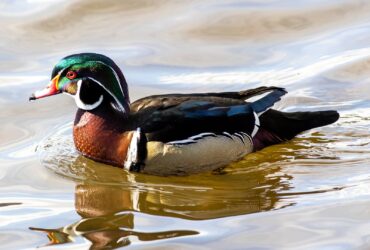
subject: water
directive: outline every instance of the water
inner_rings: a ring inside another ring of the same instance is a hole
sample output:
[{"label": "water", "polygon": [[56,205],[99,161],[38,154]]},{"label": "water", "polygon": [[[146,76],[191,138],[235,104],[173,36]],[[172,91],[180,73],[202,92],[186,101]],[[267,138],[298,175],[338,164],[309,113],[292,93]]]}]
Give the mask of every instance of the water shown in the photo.
[{"label": "water", "polygon": [[[113,247],[131,247],[137,249],[349,249],[368,249],[370,245],[370,172],[368,168],[370,161],[370,73],[369,69],[370,57],[370,3],[366,1],[345,0],[335,1],[210,1],[151,1],[147,0],[107,1],[78,0],[68,1],[17,0],[0,2],[0,207],[0,249],[30,249],[40,247],[44,249],[97,249]],[[219,171],[187,177],[162,177],[134,174],[93,162],[77,155],[71,139],[71,124],[76,108],[72,100],[64,95],[29,103],[28,98],[31,93],[47,84],[53,65],[61,58],[74,52],[102,52],[114,59],[122,68],[129,84],[131,100],[151,94],[180,92],[229,91],[268,85],[285,87],[290,92],[276,108],[289,111],[335,109],[341,113],[341,119],[334,125],[309,131],[288,142],[267,148]]]}]

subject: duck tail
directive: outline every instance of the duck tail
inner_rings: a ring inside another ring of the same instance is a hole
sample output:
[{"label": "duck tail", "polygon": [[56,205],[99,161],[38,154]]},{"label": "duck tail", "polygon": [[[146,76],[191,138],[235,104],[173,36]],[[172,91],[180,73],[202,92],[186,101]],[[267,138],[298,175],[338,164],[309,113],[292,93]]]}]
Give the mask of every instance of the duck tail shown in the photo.
[{"label": "duck tail", "polygon": [[261,127],[277,136],[282,140],[290,140],[298,134],[302,132],[310,129],[327,125],[336,122],[339,118],[339,112],[331,110],[327,111],[301,112],[282,112],[274,110],[270,110],[260,116]]},{"label": "duck tail", "polygon": [[260,114],[264,112],[273,106],[276,102],[280,101],[282,96],[284,96],[287,92],[285,89],[281,88],[275,88],[270,90],[271,92],[255,101],[249,104],[252,106],[254,112]]},{"label": "duck tail", "polygon": [[286,90],[284,88],[271,86],[269,87],[262,86],[262,87],[255,88],[253,89],[243,90],[239,92],[235,92],[235,97],[232,98],[241,99],[251,102],[247,99],[254,98],[255,98],[261,95],[265,94],[269,92],[278,91],[284,91],[286,94]]}]

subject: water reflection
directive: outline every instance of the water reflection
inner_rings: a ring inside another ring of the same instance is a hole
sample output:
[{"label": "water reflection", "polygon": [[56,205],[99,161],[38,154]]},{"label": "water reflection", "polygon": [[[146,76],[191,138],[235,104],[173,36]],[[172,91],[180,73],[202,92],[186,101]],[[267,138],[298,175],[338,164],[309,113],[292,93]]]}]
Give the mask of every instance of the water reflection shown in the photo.
[{"label": "water reflection", "polygon": [[[153,225],[148,229],[137,224],[137,218],[144,214],[164,218],[174,218],[192,220],[205,220],[271,210],[291,205],[294,203],[279,196],[278,191],[290,189],[288,181],[292,176],[278,174],[282,170],[278,165],[260,166],[257,158],[252,157],[241,164],[253,164],[246,170],[238,172],[238,164],[229,168],[233,171],[222,169],[214,172],[186,177],[163,177],[128,173],[120,169],[114,168],[97,163],[76,154],[72,150],[68,156],[67,150],[61,155],[53,155],[53,159],[48,162],[47,157],[43,159],[44,164],[54,164],[58,162],[58,171],[72,177],[79,177],[80,180],[75,189],[75,210],[82,217],[78,222],[55,229],[30,228],[48,233],[49,244],[68,243],[82,237],[92,242],[92,249],[122,247],[133,243],[131,239],[135,236],[135,241],[152,241],[200,234],[195,230],[187,230],[180,227],[169,230],[163,230],[159,225]],[[48,141],[44,146],[50,155],[52,148]]]},{"label": "water reflection", "polygon": [[[224,190],[208,189],[208,191],[198,192],[200,191],[178,187],[163,187],[159,189],[145,190],[139,191],[131,188],[123,187],[117,185],[95,184],[84,183],[76,186],[76,211],[83,217],[95,217],[104,216],[121,212],[135,211],[153,215],[166,216],[197,220],[202,219],[210,219],[234,215],[251,213],[273,209],[278,200],[276,192],[269,190],[273,184],[265,188],[261,187],[253,188],[252,185],[258,183],[252,183],[241,190],[235,190],[235,193],[240,192],[239,195],[224,196],[221,200],[222,195],[232,190]],[[173,193],[174,189],[184,189],[179,193]]]},{"label": "water reflection", "polygon": [[66,243],[74,241],[78,237],[84,237],[92,243],[91,249],[114,248],[130,245],[131,243],[130,236],[134,236],[138,241],[151,241],[198,234],[198,232],[193,230],[174,230],[149,232],[144,232],[139,230],[135,230],[135,213],[133,213],[136,202],[135,194],[124,188],[117,186],[84,183],[76,186],[75,197],[75,207],[76,211],[82,218],[75,223],[56,229],[29,228],[32,230],[41,231],[47,233],[49,240],[49,245]]},{"label": "water reflection", "polygon": [[[196,220],[210,219],[222,217],[266,211],[284,206],[286,201],[281,201],[277,193],[282,190],[290,190],[289,180],[293,177],[281,172],[280,163],[275,164],[272,162],[277,160],[276,155],[269,158],[262,156],[267,161],[261,164],[261,155],[257,154],[224,169],[208,173],[184,177],[164,177],[130,173],[121,169],[94,162],[80,155],[68,155],[65,150],[62,155],[56,155],[43,159],[44,165],[57,173],[84,182],[76,187],[76,208],[79,214],[85,214],[99,216],[103,214],[125,211],[136,211],[154,215],[167,216]],[[47,150],[52,150],[49,146]]]},{"label": "water reflection", "polygon": [[[236,196],[230,198],[222,195],[231,190],[209,190],[212,192],[198,192],[194,190],[183,188],[184,195],[175,194],[171,191],[174,187],[155,189],[144,191],[117,185],[83,182],[75,187],[75,210],[82,218],[76,223],[55,229],[30,228],[47,233],[49,240],[49,245],[65,243],[75,241],[77,237],[82,237],[90,241],[93,249],[122,247],[131,244],[130,236],[134,236],[139,241],[151,241],[199,234],[194,230],[183,230],[183,229],[163,231],[159,228],[151,232],[145,232],[135,228],[135,212],[139,212],[154,215],[175,217],[191,219],[208,219],[230,215],[250,213],[273,209],[278,201],[277,194],[270,188],[275,186],[279,180],[275,179],[271,182],[265,184],[263,173],[252,173],[251,178],[256,179],[256,183],[248,183],[247,187],[243,186],[243,198]],[[266,187],[253,188],[260,181]],[[215,194],[221,199],[213,199]],[[195,195],[199,196],[194,199],[189,198]],[[235,190],[236,193],[241,191]]]},{"label": "water reflection", "polygon": [[[80,207],[81,204],[77,203],[79,198],[86,199],[101,198],[100,195],[92,197],[84,197],[86,190],[82,192],[82,197],[80,197],[79,190],[80,186],[78,186],[76,193],[76,211],[82,216],[81,220],[73,224],[56,229],[30,228],[32,230],[44,232],[47,234],[49,241],[48,245],[62,244],[75,241],[77,237],[83,237],[92,243],[90,249],[112,249],[124,246],[130,245],[131,243],[130,237],[136,237],[135,241],[151,241],[198,234],[198,232],[193,230],[175,230],[152,232],[145,232],[134,230],[134,214],[129,212],[120,213],[114,214],[109,206],[112,203],[101,204],[108,199],[90,201],[84,206]],[[87,210],[90,210],[91,214],[89,214]],[[116,207],[112,209],[119,209],[120,208]],[[82,212],[78,209],[82,208]]]}]

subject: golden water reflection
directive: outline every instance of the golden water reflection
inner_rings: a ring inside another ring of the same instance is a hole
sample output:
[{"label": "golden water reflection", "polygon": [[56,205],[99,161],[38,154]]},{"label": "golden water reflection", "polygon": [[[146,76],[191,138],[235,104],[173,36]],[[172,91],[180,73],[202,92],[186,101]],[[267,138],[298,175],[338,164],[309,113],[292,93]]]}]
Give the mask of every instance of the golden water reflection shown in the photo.
[{"label": "golden water reflection", "polygon": [[61,244],[75,241],[77,237],[82,237],[90,241],[92,245],[90,249],[115,248],[130,245],[131,243],[130,237],[134,236],[138,241],[151,241],[198,234],[198,232],[193,230],[160,230],[153,232],[146,232],[135,229],[135,209],[133,209],[135,199],[130,191],[121,187],[106,185],[85,183],[76,185],[75,198],[75,208],[77,213],[81,216],[80,220],[70,225],[55,229],[29,228],[32,230],[41,231],[46,233],[50,241],[48,245]]},{"label": "golden water reflection", "polygon": [[[149,230],[138,228],[136,220],[145,214],[152,216],[157,216],[190,220],[204,220],[236,215],[266,211],[294,204],[280,200],[277,190],[288,190],[287,176],[279,176],[280,167],[253,167],[243,174],[243,178],[239,175],[229,174],[222,170],[212,173],[186,177],[161,177],[126,173],[119,169],[109,167],[99,164],[82,164],[89,160],[79,156],[74,161],[74,166],[84,166],[83,172],[90,177],[75,186],[75,210],[82,217],[78,222],[55,229],[30,228],[47,233],[49,240],[49,245],[73,242],[82,237],[91,242],[92,249],[115,248],[132,244],[131,240],[134,236],[136,241],[152,241],[200,234],[195,230],[190,230],[174,225],[176,229],[164,230],[159,226],[154,225]],[[96,177],[100,178],[102,182],[97,181]]]}]

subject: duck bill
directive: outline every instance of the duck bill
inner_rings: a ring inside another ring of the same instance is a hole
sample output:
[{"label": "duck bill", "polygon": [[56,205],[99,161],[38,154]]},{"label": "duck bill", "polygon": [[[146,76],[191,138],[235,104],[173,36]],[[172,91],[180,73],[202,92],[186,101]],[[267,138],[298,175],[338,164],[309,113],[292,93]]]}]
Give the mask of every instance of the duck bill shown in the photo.
[{"label": "duck bill", "polygon": [[29,100],[34,100],[50,96],[55,95],[61,93],[61,92],[57,87],[60,75],[59,74],[55,76],[46,87],[42,90],[37,91],[32,94],[29,98]]}]

